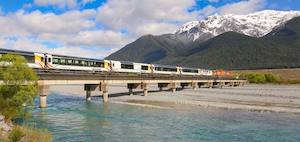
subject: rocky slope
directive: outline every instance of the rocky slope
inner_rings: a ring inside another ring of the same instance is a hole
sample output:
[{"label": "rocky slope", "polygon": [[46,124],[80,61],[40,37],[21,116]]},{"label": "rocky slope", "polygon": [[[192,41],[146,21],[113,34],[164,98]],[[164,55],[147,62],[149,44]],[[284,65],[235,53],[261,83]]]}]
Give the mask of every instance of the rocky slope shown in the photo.
[{"label": "rocky slope", "polygon": [[[120,50],[107,57],[107,59],[122,60],[138,62],[155,63],[176,65],[198,67],[214,69],[222,68],[227,69],[247,69],[270,68],[291,68],[300,67],[300,29],[298,25],[300,25],[300,17],[292,18],[300,12],[278,12],[282,14],[279,14],[275,11],[264,11],[242,16],[236,16],[240,17],[240,21],[244,21],[244,24],[237,25],[232,23],[228,23],[228,18],[221,20],[218,18],[223,24],[227,22],[227,26],[221,25],[206,31],[198,25],[202,22],[192,22],[189,27],[182,27],[173,34],[169,34],[158,36],[147,35],[140,38],[134,42],[129,44]],[[266,17],[259,20],[255,18],[255,15],[259,15],[262,17]],[[257,20],[256,24],[252,24],[245,26],[245,23],[250,23],[254,21]],[[237,17],[234,15],[226,15],[220,17]],[[248,20],[241,20],[241,17],[248,17]],[[215,15],[213,17],[219,17],[221,16]],[[236,28],[238,27],[248,27],[246,28]],[[199,32],[201,32],[201,36],[199,36]],[[241,22],[233,22],[236,23],[243,23]]]}]

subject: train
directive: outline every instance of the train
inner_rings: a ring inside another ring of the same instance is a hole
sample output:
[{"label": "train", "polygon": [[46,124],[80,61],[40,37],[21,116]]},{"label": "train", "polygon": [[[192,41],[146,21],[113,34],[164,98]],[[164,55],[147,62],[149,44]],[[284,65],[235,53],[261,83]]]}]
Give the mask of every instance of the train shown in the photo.
[{"label": "train", "polygon": [[47,53],[37,52],[32,52],[15,50],[7,49],[0,49],[0,58],[4,54],[10,53],[20,55],[24,57],[27,61],[28,66],[35,69],[52,70],[57,72],[64,71],[81,71],[93,73],[102,72],[130,73],[151,74],[156,74],[179,75],[190,75],[195,76],[199,75],[206,76],[212,76],[216,75],[219,76],[222,74],[229,75],[229,72],[222,71],[216,70],[212,70],[196,68],[192,68],[175,66],[164,65],[156,64],[140,63],[125,61],[106,60],[86,58],[71,56],[60,55]]}]

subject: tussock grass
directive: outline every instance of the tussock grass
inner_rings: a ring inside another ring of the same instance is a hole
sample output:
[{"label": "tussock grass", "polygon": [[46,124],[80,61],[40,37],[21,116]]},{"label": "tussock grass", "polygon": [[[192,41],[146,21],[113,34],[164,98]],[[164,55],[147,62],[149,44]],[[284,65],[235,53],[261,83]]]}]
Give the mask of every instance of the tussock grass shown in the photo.
[{"label": "tussock grass", "polygon": [[38,129],[26,126],[15,126],[11,132],[5,137],[1,139],[0,137],[0,142],[52,142],[52,136],[50,132],[48,130],[44,129]]}]

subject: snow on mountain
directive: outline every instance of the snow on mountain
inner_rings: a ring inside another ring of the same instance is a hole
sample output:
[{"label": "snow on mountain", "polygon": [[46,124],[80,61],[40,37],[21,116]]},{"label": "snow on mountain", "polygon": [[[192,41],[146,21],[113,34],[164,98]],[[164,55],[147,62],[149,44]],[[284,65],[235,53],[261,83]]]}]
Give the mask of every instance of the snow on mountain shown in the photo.
[{"label": "snow on mountain", "polygon": [[267,34],[277,27],[292,19],[292,18],[300,16],[300,11],[283,11],[265,10],[247,15],[232,15],[234,14],[220,15],[216,14],[208,17],[204,20],[198,21],[192,21],[185,24],[175,31],[175,35],[184,35],[191,39],[195,40],[205,35],[211,35],[212,38],[223,33],[231,31],[237,32],[243,34],[254,37],[261,37]]}]

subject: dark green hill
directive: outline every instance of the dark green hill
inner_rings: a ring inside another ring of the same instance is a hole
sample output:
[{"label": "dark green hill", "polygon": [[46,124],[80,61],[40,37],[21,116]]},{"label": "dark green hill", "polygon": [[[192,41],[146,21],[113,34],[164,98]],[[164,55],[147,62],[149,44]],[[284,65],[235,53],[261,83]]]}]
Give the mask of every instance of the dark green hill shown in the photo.
[{"label": "dark green hill", "polygon": [[223,68],[224,69],[253,69],[276,68],[293,68],[300,67],[300,17],[291,20],[284,25],[274,30],[267,35],[261,38],[255,38],[233,32],[228,32],[203,42],[203,40],[185,43],[171,35],[163,36],[145,36],[126,46],[124,48],[108,57],[109,59],[126,60],[138,62],[143,62],[167,64],[196,67],[215,69]]}]

